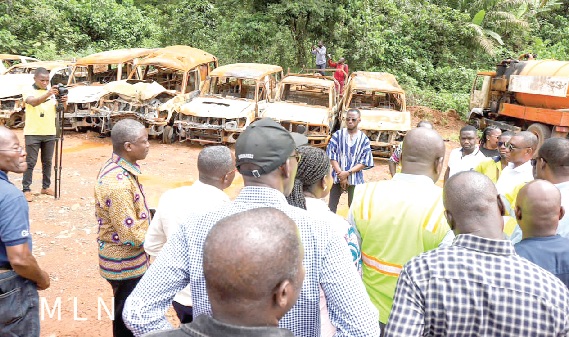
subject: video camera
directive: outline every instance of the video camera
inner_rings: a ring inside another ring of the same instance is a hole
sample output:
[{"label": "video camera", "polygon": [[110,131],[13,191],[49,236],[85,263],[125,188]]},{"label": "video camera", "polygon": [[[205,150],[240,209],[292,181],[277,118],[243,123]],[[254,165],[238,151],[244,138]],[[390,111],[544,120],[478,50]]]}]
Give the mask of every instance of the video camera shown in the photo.
[{"label": "video camera", "polygon": [[56,96],[56,97],[59,101],[61,98],[62,97],[68,95],[68,88],[64,85],[61,83],[60,83],[57,85],[58,93]]}]

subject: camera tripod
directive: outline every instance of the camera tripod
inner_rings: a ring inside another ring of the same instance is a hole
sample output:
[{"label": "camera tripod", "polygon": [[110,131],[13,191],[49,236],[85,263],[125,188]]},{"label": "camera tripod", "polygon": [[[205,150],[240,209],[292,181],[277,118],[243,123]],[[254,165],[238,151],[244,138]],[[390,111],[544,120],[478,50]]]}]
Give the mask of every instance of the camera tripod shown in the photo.
[{"label": "camera tripod", "polygon": [[58,102],[56,109],[56,130],[55,159],[54,163],[55,181],[55,189],[54,198],[59,200],[61,193],[61,179],[62,167],[63,145],[64,135],[63,131],[64,115],[64,106],[62,102]]}]

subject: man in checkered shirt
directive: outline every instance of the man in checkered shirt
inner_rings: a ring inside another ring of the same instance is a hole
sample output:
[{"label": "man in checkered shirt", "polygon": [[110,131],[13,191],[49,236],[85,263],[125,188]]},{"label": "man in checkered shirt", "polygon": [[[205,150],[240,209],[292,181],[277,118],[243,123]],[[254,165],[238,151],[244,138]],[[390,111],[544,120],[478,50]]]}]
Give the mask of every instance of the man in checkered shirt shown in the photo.
[{"label": "man in checkered shirt", "polygon": [[209,231],[219,220],[233,214],[260,207],[271,207],[281,210],[297,224],[304,248],[304,258],[305,278],[299,298],[295,306],[281,319],[279,326],[291,330],[295,336],[320,337],[320,286],[324,292],[331,322],[337,327],[336,337],[350,336],[375,337],[380,335],[377,311],[369,299],[352,259],[350,251],[343,238],[336,236],[328,223],[312,218],[308,211],[289,205],[285,197],[292,191],[299,158],[296,147],[308,143],[303,135],[290,133],[271,119],[265,118],[251,124],[239,137],[235,146],[236,164],[244,179],[245,186],[235,200],[215,211],[188,219],[167,242],[160,254],[127,300],[123,313],[124,320],[136,336],[153,331],[171,328],[164,315],[175,294],[190,283],[192,293],[194,317],[204,314],[211,315],[211,308],[207,294],[202,264],[203,244]]},{"label": "man in checkered shirt", "polygon": [[516,336],[567,336],[569,332],[569,289],[552,274],[516,254],[512,242],[504,238],[502,216],[504,209],[493,183],[485,176],[472,170],[452,176],[446,184],[443,197],[448,223],[457,235],[452,245],[422,254],[406,264],[398,280],[394,303],[387,327],[386,336]]}]

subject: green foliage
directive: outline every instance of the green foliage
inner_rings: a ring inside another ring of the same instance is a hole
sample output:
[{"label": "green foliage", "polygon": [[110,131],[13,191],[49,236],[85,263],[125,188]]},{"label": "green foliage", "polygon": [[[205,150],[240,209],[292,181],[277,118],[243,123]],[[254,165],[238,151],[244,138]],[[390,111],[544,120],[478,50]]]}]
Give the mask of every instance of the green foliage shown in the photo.
[{"label": "green foliage", "polygon": [[409,105],[422,104],[442,110],[455,109],[463,115],[467,113],[470,88],[476,71],[493,69],[502,58],[518,56],[526,52],[537,53],[540,58],[569,60],[569,0],[302,0],[9,0],[0,1],[0,52],[22,54],[44,59],[71,58],[105,50],[132,47],[157,47],[179,44],[190,45],[207,51],[217,56],[222,64],[237,62],[254,62],[278,64],[293,71],[314,67],[314,57],[309,51],[321,39],[334,59],[345,57],[351,70],[383,71],[393,73],[408,91]]}]

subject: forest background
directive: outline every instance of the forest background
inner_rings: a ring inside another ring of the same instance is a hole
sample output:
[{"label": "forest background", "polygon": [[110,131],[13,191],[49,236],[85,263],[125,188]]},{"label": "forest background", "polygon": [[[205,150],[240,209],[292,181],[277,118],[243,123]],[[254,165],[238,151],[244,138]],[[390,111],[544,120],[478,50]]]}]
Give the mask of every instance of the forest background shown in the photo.
[{"label": "forest background", "polygon": [[177,44],[191,45],[216,55],[222,64],[238,62],[255,62],[277,64],[292,71],[314,67],[314,58],[309,51],[321,39],[334,60],[345,56],[351,70],[383,71],[394,73],[407,92],[408,105],[423,105],[440,110],[455,109],[463,115],[467,114],[469,93],[475,73],[480,70],[492,70],[499,61],[508,57],[516,58],[523,53],[536,53],[539,59],[569,60],[569,0],[304,0],[300,1],[280,0],[0,0],[0,52],[26,55],[44,60],[69,59],[107,50],[132,47],[160,47]]}]

